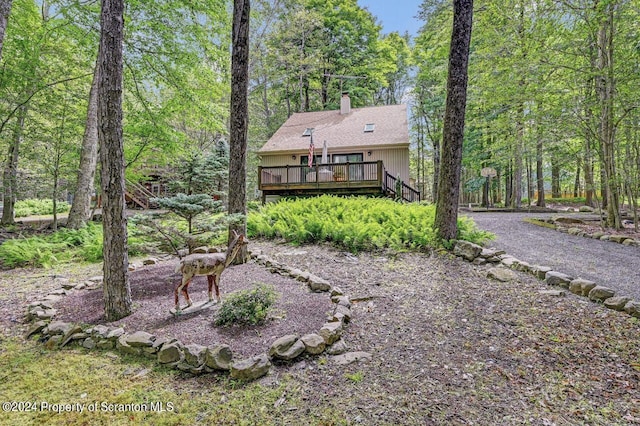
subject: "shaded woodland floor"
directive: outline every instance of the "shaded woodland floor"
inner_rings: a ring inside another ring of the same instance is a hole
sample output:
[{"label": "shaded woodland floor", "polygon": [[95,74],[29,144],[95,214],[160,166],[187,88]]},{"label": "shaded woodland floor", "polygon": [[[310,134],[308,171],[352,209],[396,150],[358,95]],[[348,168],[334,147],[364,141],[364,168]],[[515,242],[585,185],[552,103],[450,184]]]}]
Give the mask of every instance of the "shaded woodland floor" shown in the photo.
[{"label": "shaded woodland floor", "polygon": [[[267,391],[285,386],[287,390],[276,403],[263,406],[264,413],[273,424],[531,424],[537,425],[592,424],[640,424],[640,356],[637,340],[640,323],[636,319],[573,295],[556,297],[541,293],[548,286],[528,275],[520,273],[518,282],[502,283],[488,280],[484,269],[446,255],[407,254],[353,255],[320,245],[297,247],[269,242],[251,243],[282,263],[305,269],[330,280],[358,301],[353,308],[354,318],[343,336],[350,349],[372,353],[372,361],[341,366],[333,363],[331,357],[310,357],[290,365],[278,365],[258,383]],[[54,281],[45,271],[3,271],[0,285],[3,300],[0,323],[4,334],[16,334],[23,329],[15,308],[47,291]],[[218,374],[193,377],[183,374],[174,386],[181,392],[204,394],[221,385]],[[78,270],[70,279],[79,280],[95,274],[97,267]],[[224,402],[212,401],[209,410],[217,411]],[[263,404],[259,398],[251,404]]]}]

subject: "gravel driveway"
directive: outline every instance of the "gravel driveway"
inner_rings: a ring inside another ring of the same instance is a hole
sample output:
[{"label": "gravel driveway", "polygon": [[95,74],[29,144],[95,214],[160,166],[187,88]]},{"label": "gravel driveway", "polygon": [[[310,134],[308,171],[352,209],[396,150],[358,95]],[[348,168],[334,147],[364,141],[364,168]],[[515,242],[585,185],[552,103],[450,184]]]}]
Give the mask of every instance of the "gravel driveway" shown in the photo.
[{"label": "gravel driveway", "polygon": [[543,218],[548,215],[537,213],[490,213],[475,212],[464,214],[473,218],[479,227],[495,234],[497,238],[488,245],[504,250],[509,254],[524,261],[549,267],[572,276],[584,278],[616,290],[617,294],[631,297],[636,300],[640,300],[640,248],[565,234],[554,230],[524,222],[525,217]]}]

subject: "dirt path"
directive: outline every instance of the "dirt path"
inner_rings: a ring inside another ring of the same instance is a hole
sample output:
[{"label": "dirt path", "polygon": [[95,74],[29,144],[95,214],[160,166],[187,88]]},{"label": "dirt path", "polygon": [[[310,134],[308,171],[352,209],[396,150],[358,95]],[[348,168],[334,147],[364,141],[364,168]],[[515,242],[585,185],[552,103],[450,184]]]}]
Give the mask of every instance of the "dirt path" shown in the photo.
[{"label": "dirt path", "polygon": [[534,264],[548,266],[558,271],[577,277],[588,279],[616,290],[621,295],[625,295],[640,301],[640,248],[565,234],[554,230],[523,222],[524,217],[540,218],[546,215],[538,213],[473,213],[468,215],[472,217],[479,227],[497,235],[491,245],[504,250],[518,259]]}]

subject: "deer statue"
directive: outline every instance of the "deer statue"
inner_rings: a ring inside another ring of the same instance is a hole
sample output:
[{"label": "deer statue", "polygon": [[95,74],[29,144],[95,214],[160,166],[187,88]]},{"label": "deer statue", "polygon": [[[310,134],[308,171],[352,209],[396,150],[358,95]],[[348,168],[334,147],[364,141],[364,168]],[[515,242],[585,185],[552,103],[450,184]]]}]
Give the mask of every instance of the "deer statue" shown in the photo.
[{"label": "deer statue", "polygon": [[213,301],[213,297],[212,288],[215,287],[217,302],[221,301],[219,290],[220,277],[223,271],[230,265],[241,250],[249,242],[244,235],[240,235],[233,231],[234,237],[227,250],[226,253],[216,253],[192,254],[184,257],[176,268],[176,272],[182,272],[182,281],[175,290],[175,310],[177,316],[182,312],[179,303],[179,294],[181,291],[187,302],[187,308],[193,305],[188,293],[188,287],[191,281],[194,276],[207,276],[208,284],[208,292],[209,302]]}]

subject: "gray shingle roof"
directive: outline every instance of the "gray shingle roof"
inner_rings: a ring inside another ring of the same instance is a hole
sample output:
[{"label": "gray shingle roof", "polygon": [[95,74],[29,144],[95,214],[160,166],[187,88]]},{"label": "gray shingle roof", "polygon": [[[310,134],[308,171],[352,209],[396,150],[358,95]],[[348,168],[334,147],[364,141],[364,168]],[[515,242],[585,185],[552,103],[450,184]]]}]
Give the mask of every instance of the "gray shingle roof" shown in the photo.
[{"label": "gray shingle roof", "polygon": [[[352,108],[349,114],[341,115],[339,110],[299,113],[295,113],[285,122],[259,151],[259,153],[272,153],[304,150],[309,148],[310,138],[302,136],[306,128],[314,128],[313,138],[316,147],[322,147],[324,139],[331,148],[348,147],[368,147],[401,145],[408,146],[409,141],[406,104],[360,108]],[[371,132],[364,132],[365,124],[375,124],[375,130]]]}]

